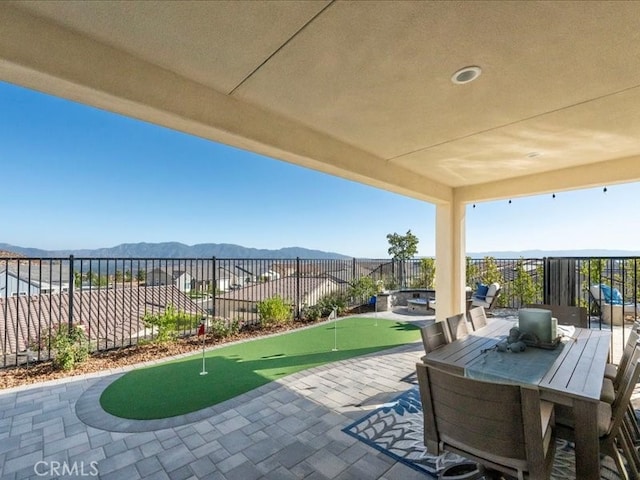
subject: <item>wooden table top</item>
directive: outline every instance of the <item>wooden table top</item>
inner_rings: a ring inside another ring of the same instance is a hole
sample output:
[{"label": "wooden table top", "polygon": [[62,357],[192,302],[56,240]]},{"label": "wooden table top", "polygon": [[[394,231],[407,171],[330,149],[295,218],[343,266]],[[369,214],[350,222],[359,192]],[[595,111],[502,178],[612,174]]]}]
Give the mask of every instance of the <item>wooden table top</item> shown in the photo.
[{"label": "wooden table top", "polygon": [[[610,342],[610,332],[606,331],[576,328],[573,338],[564,340],[564,347],[545,375],[536,384],[542,392],[547,392],[542,396],[559,403],[571,404],[572,397],[595,402],[599,401]],[[489,349],[508,335],[509,329],[513,327],[515,322],[511,320],[493,318],[486,326],[436,350],[422,357],[424,362],[463,375],[466,368],[475,362],[484,354],[483,350]],[[511,356],[520,354],[504,353],[504,361],[508,362]]]}]

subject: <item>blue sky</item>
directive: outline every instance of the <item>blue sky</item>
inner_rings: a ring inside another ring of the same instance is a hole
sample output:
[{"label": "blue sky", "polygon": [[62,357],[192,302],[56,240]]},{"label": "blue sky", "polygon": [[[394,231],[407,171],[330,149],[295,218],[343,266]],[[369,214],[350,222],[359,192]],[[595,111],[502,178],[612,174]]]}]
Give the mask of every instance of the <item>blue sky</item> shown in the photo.
[{"label": "blue sky", "polygon": [[[107,248],[123,243],[176,241],[191,245],[199,243],[233,243],[248,247],[274,249],[293,246],[336,252],[357,257],[387,258],[387,233],[411,231],[419,237],[419,255],[434,255],[434,205],[422,202],[121,116],[0,82],[0,157],[3,199],[0,205],[0,243],[47,249]],[[640,227],[637,217],[638,183],[596,189],[558,193],[554,200],[550,195],[479,204],[467,210],[467,252],[600,248],[638,250]]]}]

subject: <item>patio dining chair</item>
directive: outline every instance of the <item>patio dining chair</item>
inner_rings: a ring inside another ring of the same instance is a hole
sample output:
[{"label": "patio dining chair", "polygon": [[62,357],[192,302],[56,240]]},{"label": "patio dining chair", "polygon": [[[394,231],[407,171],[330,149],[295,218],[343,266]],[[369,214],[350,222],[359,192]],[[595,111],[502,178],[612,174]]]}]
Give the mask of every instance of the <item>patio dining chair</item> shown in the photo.
[{"label": "patio dining chair", "polygon": [[460,376],[419,362],[416,366],[424,419],[424,441],[428,451],[438,455],[447,451],[455,453],[479,463],[486,468],[520,479],[549,479],[555,452],[555,442],[553,430],[554,404],[540,400],[539,392],[536,388],[521,385],[493,383]]},{"label": "patio dining chair", "polygon": [[606,364],[602,390],[600,399],[609,403],[613,403],[615,396],[615,392],[620,388],[624,372],[629,362],[638,346],[638,340],[640,339],[640,335],[633,329],[629,334],[627,341],[624,347],[622,355],[617,366],[610,364]]},{"label": "patio dining chair", "polygon": [[[637,383],[640,378],[640,349],[636,349],[624,371],[619,389],[612,404],[601,401],[598,406],[598,429],[600,448],[601,452],[614,460],[619,476],[624,480],[636,479],[640,478],[640,459],[631,439],[625,419],[632,394]],[[573,413],[571,407],[557,406],[556,411],[556,430],[559,437],[570,441],[574,441],[574,432]],[[624,457],[619,449],[623,451]]]},{"label": "patio dining chair", "polygon": [[471,324],[474,331],[475,331],[487,325],[487,319],[484,307],[474,307],[469,310],[469,320]]},{"label": "patio dining chair", "polygon": [[446,326],[445,326],[444,322],[435,322],[420,328],[425,353],[429,353],[449,343],[449,338]]},{"label": "patio dining chair", "polygon": [[449,338],[453,341],[462,338],[466,337],[469,333],[469,328],[464,313],[461,313],[447,318],[445,319],[449,332]]},{"label": "patio dining chair", "polygon": [[[612,404],[615,402],[616,395],[622,387],[624,374],[631,360],[640,346],[639,340],[640,336],[636,330],[632,328],[618,365],[608,364],[605,370],[605,376],[602,387],[600,400]],[[637,420],[634,406],[629,401],[624,421],[629,433],[632,442],[637,446],[640,442],[640,427]],[[608,367],[615,367],[615,375],[611,377],[612,370]],[[640,463],[638,467],[640,470]]]}]

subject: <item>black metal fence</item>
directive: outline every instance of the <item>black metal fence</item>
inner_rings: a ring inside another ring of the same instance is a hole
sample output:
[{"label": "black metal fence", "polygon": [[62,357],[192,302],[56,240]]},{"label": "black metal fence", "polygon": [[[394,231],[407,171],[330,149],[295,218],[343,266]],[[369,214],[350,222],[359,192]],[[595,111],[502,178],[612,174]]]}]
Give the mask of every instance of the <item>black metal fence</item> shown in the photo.
[{"label": "black metal fence", "polygon": [[[365,277],[375,289],[433,288],[436,274],[432,258],[405,261],[362,259],[313,260],[309,259],[107,259],[69,257],[65,258],[0,258],[0,343],[2,350],[2,366],[17,365],[33,355],[35,361],[50,358],[52,351],[51,341],[60,325],[80,324],[84,327],[93,350],[104,350],[133,344],[158,334],[144,323],[145,316],[163,314],[169,307],[181,312],[190,320],[181,324],[181,333],[192,333],[204,317],[248,325],[259,321],[258,304],[268,299],[279,296],[290,307],[292,317],[301,317],[306,309],[332,296],[346,298],[350,305],[365,302],[365,298],[354,296],[352,285]],[[477,283],[499,283],[502,288],[498,306],[515,309],[530,303],[584,306],[592,316],[592,328],[608,328],[637,316],[639,258],[549,258],[539,259],[468,259],[466,273],[469,287],[474,288]],[[593,285],[609,286],[620,291],[620,304],[593,297]]]}]

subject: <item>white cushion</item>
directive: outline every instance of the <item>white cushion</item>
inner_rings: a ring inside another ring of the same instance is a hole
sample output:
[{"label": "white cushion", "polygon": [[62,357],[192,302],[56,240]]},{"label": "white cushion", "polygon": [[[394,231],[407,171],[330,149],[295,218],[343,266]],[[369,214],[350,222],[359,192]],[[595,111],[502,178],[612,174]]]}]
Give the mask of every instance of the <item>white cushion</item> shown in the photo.
[{"label": "white cushion", "polygon": [[492,283],[491,285],[490,283],[487,293],[487,297],[488,299],[492,299],[496,294],[500,286],[498,283]]}]

